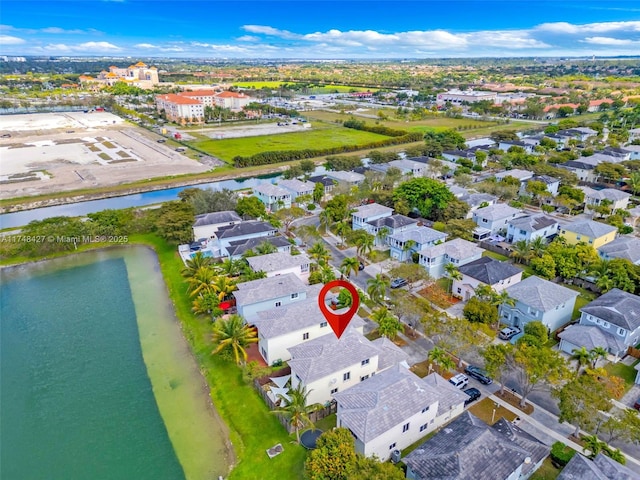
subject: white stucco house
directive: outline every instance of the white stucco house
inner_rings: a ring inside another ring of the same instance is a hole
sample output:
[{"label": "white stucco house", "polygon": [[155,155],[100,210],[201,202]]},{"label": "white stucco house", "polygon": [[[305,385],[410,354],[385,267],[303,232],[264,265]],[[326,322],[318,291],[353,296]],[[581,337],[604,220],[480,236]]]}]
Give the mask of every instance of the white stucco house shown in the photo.
[{"label": "white stucco house", "polygon": [[489,257],[482,257],[458,268],[463,278],[454,280],[452,287],[452,295],[464,300],[468,300],[475,295],[475,289],[482,285],[486,285],[491,287],[498,293],[515,284],[521,281],[522,277],[522,270],[509,263],[499,261]]},{"label": "white stucco house", "polygon": [[315,186],[315,183],[308,181],[302,181],[298,179],[291,179],[287,180],[283,180],[279,181],[278,186],[290,192],[292,202],[297,202],[297,198],[301,196],[307,196],[312,197]]},{"label": "white stucco house", "polygon": [[267,211],[272,212],[281,209],[291,208],[292,200],[292,195],[290,191],[279,186],[268,183],[264,183],[253,188],[253,195],[257,197],[266,207]]},{"label": "white stucco house", "polygon": [[521,216],[510,220],[507,225],[506,241],[510,243],[515,243],[519,241],[531,242],[537,238],[541,238],[545,240],[554,235],[558,235],[559,226],[559,222],[554,218],[544,214],[534,214]]},{"label": "white stucco house", "polygon": [[629,205],[629,200],[632,195],[623,191],[611,188],[607,188],[599,190],[595,190],[589,187],[578,187],[582,189],[585,195],[585,213],[593,212],[593,208],[601,205],[605,202],[611,202],[608,208],[610,213],[612,213],[616,210],[626,210]]},{"label": "white stucco house", "polygon": [[[412,229],[418,228],[418,220],[399,214],[392,215],[367,222],[366,228],[369,233],[375,236],[374,245],[387,245],[389,236],[393,236]],[[382,232],[386,232],[386,235],[382,235]]]},{"label": "white stucco house", "polygon": [[438,244],[446,240],[447,234],[424,226],[420,226],[415,228],[399,232],[388,236],[387,241],[390,247],[390,254],[391,258],[401,261],[406,261],[410,259],[413,253],[418,252],[424,249]]},{"label": "white stucco house", "polygon": [[254,280],[237,284],[237,290],[232,293],[235,298],[238,314],[242,316],[248,324],[252,324],[252,321],[257,317],[257,313],[261,311],[280,307],[306,299],[309,286],[302,281],[293,273],[288,273],[283,275]]},{"label": "white stucco house", "polygon": [[196,215],[193,227],[193,238],[197,240],[205,238],[205,239],[212,238],[218,229],[223,226],[232,226],[242,222],[242,218],[234,211],[220,211]]},{"label": "white stucco house", "polygon": [[[282,246],[283,237],[277,237],[277,229],[267,222],[257,221],[246,221],[230,225],[220,226],[213,234],[213,238],[212,242],[216,249],[220,251],[220,255],[232,258],[239,258],[245,252],[266,241],[270,242],[275,241],[274,245],[277,249]],[[290,243],[288,246],[287,249],[290,249]]]},{"label": "white stucco house", "polygon": [[461,414],[464,410],[465,394],[436,373],[420,378],[404,366],[400,364],[357,384],[348,390],[334,394],[337,405],[337,426],[349,429],[355,439],[355,448],[358,453],[370,457],[375,455],[381,461],[387,461],[394,450],[401,450],[416,442],[443,424]]},{"label": "white stucco house", "polygon": [[506,233],[508,225],[508,222],[522,214],[521,210],[512,207],[504,203],[500,203],[481,208],[480,208],[473,212],[472,218],[478,227],[490,231],[493,235],[502,232]]},{"label": "white stucco house", "polygon": [[446,275],[445,266],[450,263],[459,267],[481,258],[484,250],[476,245],[476,244],[460,238],[457,238],[419,251],[419,264],[423,266],[432,278],[437,279]]},{"label": "white stucco house", "polygon": [[262,271],[266,273],[267,277],[271,277],[293,273],[305,283],[309,280],[310,266],[311,261],[308,256],[304,254],[294,255],[287,253],[276,252],[269,254],[261,255],[247,258],[246,260],[253,271],[257,272]]},{"label": "white stucco house", "polygon": [[406,362],[407,355],[392,342],[384,337],[371,341],[350,326],[339,339],[334,335],[325,335],[290,348],[291,359],[289,363],[291,370],[292,387],[296,388],[301,382],[309,392],[308,404],[328,404],[338,392],[342,392],[396,365],[401,362]]},{"label": "white stucco house", "polygon": [[524,331],[524,326],[530,321],[540,321],[546,326],[549,332],[553,332],[571,321],[578,292],[563,286],[535,276],[531,276],[505,289],[509,296],[516,302],[514,306],[503,304],[499,307],[499,314],[500,322],[508,326],[515,326]]},{"label": "white stucco house", "polygon": [[393,213],[393,209],[376,203],[372,203],[358,207],[352,212],[352,230],[358,230],[362,229],[371,233],[369,222],[391,216]]}]

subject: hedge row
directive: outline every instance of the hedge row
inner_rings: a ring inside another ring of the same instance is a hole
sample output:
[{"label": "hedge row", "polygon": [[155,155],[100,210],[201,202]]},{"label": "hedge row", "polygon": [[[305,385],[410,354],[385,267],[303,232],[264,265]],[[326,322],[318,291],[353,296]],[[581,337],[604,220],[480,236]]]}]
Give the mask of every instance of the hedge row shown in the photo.
[{"label": "hedge row", "polygon": [[382,125],[369,125],[362,121],[357,120],[353,119],[350,119],[343,122],[343,127],[359,130],[365,131],[382,135],[393,137],[402,137],[410,133],[406,131],[393,129]]},{"label": "hedge row", "polygon": [[258,165],[264,165],[316,157],[343,153],[366,149],[370,149],[415,142],[423,140],[423,136],[419,131],[378,141],[359,145],[346,145],[321,149],[312,149],[281,151],[273,151],[261,152],[248,157],[238,156],[233,158],[235,166],[239,168]]}]

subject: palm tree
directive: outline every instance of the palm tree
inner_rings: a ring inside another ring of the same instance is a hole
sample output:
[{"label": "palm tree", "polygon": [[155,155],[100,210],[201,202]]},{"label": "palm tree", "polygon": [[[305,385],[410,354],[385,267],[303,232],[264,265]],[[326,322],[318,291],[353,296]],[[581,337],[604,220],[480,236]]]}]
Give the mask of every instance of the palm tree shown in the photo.
[{"label": "palm tree", "polygon": [[229,258],[220,263],[215,266],[218,271],[232,277],[236,276],[242,273],[243,265],[243,260],[234,260]]},{"label": "palm tree", "polygon": [[445,350],[439,347],[435,346],[429,351],[427,359],[431,361],[431,363],[437,365],[441,373],[447,372],[455,369],[456,366],[454,361],[450,357]]},{"label": "palm tree", "polygon": [[373,249],[375,238],[374,236],[366,232],[362,233],[364,234],[359,235],[355,242],[357,247],[357,255],[361,256],[364,254],[370,253]]},{"label": "palm tree", "polygon": [[336,232],[340,238],[341,240],[341,245],[344,246],[345,238],[348,233],[351,229],[347,223],[343,221],[336,223]]},{"label": "palm tree", "polygon": [[191,277],[187,278],[188,289],[187,289],[191,297],[202,295],[212,291],[212,283],[216,277],[212,269],[207,267],[202,267],[195,272]]},{"label": "palm tree", "polygon": [[381,307],[372,312],[371,319],[374,320],[378,325],[378,333],[382,336],[392,340],[396,337],[398,333],[404,330],[401,322],[393,315],[389,311],[386,307]]},{"label": "palm tree", "polygon": [[596,285],[599,289],[601,293],[605,293],[615,287],[615,281],[611,278],[607,276],[603,276],[596,279]]},{"label": "palm tree", "polygon": [[202,251],[197,251],[191,258],[186,261],[186,267],[182,270],[182,274],[185,278],[189,278],[193,276],[199,269],[204,268],[211,266],[212,262],[212,257],[208,257],[203,254]]},{"label": "palm tree", "polygon": [[577,361],[576,372],[577,374],[583,365],[587,365],[592,361],[591,353],[584,346],[577,349],[573,349],[572,352],[571,359]]},{"label": "palm tree", "polygon": [[359,272],[359,267],[360,261],[355,257],[345,257],[341,264],[340,270],[343,275],[349,277],[352,272],[357,276]]},{"label": "palm tree", "polygon": [[319,215],[320,226],[324,229],[324,232],[326,236],[326,234],[328,229],[332,222],[331,212],[325,209]]},{"label": "palm tree", "polygon": [[608,351],[605,348],[601,347],[595,347],[588,353],[590,353],[592,365],[592,368],[596,369],[599,358],[600,359],[606,359],[608,355]]},{"label": "palm tree", "polygon": [[309,256],[313,259],[320,265],[327,264],[331,258],[331,255],[323,243],[317,241],[308,251]]},{"label": "palm tree", "polygon": [[213,350],[212,354],[216,354],[222,351],[231,349],[233,353],[236,363],[240,365],[246,362],[247,358],[247,353],[245,349],[249,344],[258,342],[257,333],[255,329],[248,326],[239,315],[231,315],[228,319],[217,321],[213,327],[213,337],[217,347]]},{"label": "palm tree", "polygon": [[450,280],[449,293],[452,293],[452,289],[454,280],[462,280],[462,275],[455,264],[451,263],[447,263],[444,268],[445,271]]},{"label": "palm tree", "polygon": [[279,395],[284,405],[279,408],[272,411],[272,413],[284,415],[288,419],[295,430],[298,444],[300,444],[300,436],[299,431],[306,426],[313,428],[314,425],[309,416],[313,412],[323,408],[318,404],[307,405],[308,396],[312,390],[308,390],[300,382],[297,387],[289,390],[287,394],[288,398],[281,394]]},{"label": "palm tree", "polygon": [[596,457],[603,449],[606,445],[606,443],[602,441],[595,435],[586,435],[582,437],[583,452],[590,451],[588,458],[592,459]]},{"label": "palm tree", "polygon": [[265,240],[258,245],[256,246],[255,251],[258,255],[263,255],[277,252],[277,248],[271,243]]},{"label": "palm tree", "polygon": [[540,257],[545,251],[547,247],[547,243],[543,237],[537,237],[529,243],[530,251],[531,249],[531,254],[535,257]]},{"label": "palm tree", "polygon": [[206,316],[210,316],[212,320],[221,315],[222,311],[219,307],[220,301],[217,295],[213,292],[207,292],[207,293],[196,297],[192,303],[192,312],[197,315]]},{"label": "palm tree", "polygon": [[407,255],[406,261],[410,261],[411,257],[412,256],[408,254],[411,250],[416,244],[417,243],[413,240],[407,240],[402,247],[403,257],[404,257],[406,253]]},{"label": "palm tree", "polygon": [[386,295],[387,289],[389,286],[389,281],[384,277],[380,274],[376,274],[375,278],[370,278],[367,282],[367,293],[372,300],[377,303],[381,304]]},{"label": "palm tree", "polygon": [[216,276],[212,284],[212,288],[218,297],[219,300],[222,301],[226,299],[231,293],[237,289],[237,287],[235,283],[227,277],[223,276]]},{"label": "palm tree", "polygon": [[385,241],[390,232],[389,228],[387,227],[383,227],[378,230],[376,237],[378,244],[384,245],[384,241]]},{"label": "palm tree", "polygon": [[634,171],[626,181],[630,187],[630,188],[634,195],[638,195],[640,191],[640,172],[635,172]]},{"label": "palm tree", "polygon": [[330,265],[326,264],[321,267],[322,281],[325,284],[336,279],[336,276],[334,270]]},{"label": "palm tree", "polygon": [[513,258],[516,263],[522,263],[527,264],[531,254],[530,244],[525,240],[521,240],[516,242],[513,246],[513,250],[510,256]]}]

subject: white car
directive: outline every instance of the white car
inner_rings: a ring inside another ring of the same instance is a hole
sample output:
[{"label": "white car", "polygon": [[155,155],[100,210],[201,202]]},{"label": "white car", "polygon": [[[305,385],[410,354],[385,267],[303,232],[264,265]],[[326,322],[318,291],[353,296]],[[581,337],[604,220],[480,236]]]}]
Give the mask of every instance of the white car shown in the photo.
[{"label": "white car", "polygon": [[467,376],[463,374],[457,374],[448,381],[457,388],[462,390],[463,389],[467,387],[469,380]]}]

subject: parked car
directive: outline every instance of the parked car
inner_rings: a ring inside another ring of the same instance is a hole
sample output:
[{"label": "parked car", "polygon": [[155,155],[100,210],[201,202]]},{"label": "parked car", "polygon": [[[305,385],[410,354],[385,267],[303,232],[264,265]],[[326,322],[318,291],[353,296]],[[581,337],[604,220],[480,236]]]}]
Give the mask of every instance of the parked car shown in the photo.
[{"label": "parked car", "polygon": [[463,391],[470,397],[464,402],[465,407],[466,406],[475,401],[481,397],[481,393],[478,389],[474,388],[470,388]]},{"label": "parked car", "polygon": [[635,409],[640,411],[640,398],[638,398],[638,399],[635,403],[633,407]]},{"label": "parked car", "polygon": [[358,269],[360,271],[364,270],[365,266],[363,262],[359,262]]},{"label": "parked car", "polygon": [[509,340],[520,333],[521,333],[521,330],[517,327],[506,327],[501,330],[498,335],[500,339],[507,340]]},{"label": "parked car", "polygon": [[469,381],[467,376],[463,374],[457,374],[448,381],[457,388],[462,389],[463,389],[468,385],[468,381]]},{"label": "parked car", "polygon": [[476,366],[470,365],[465,368],[465,373],[471,377],[479,381],[483,384],[488,385],[492,383],[492,378],[482,369]]},{"label": "parked car", "polygon": [[390,288],[394,289],[399,288],[404,286],[408,283],[406,279],[402,278],[396,278],[392,280],[390,284]]},{"label": "parked car", "polygon": [[166,141],[166,139],[160,138],[162,139],[158,139],[157,142],[160,143],[165,143]]}]

